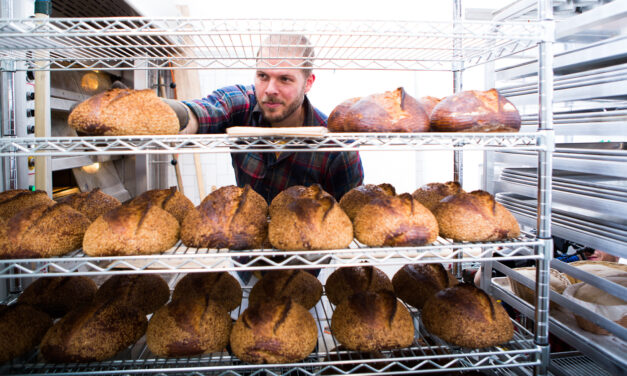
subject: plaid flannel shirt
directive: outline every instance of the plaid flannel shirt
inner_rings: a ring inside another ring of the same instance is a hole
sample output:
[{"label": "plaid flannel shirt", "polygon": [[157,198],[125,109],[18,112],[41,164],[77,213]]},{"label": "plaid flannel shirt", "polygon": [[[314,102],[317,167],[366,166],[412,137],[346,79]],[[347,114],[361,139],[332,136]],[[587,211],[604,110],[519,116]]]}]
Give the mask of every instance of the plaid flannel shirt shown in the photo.
[{"label": "plaid flannel shirt", "polygon": [[[279,154],[271,153],[231,153],[232,161],[238,186],[242,187],[248,184],[269,202],[281,191],[293,185],[302,185],[307,186],[317,183],[338,200],[349,190],[363,183],[363,168],[358,152],[294,152],[284,151]],[[224,133],[229,126],[243,126],[266,127],[272,126],[263,118],[254,93],[254,86],[235,85],[219,89],[203,99],[183,102],[195,113],[199,123],[198,133]],[[327,116],[311,105],[306,96],[304,103],[306,112],[303,126],[327,126]]]}]

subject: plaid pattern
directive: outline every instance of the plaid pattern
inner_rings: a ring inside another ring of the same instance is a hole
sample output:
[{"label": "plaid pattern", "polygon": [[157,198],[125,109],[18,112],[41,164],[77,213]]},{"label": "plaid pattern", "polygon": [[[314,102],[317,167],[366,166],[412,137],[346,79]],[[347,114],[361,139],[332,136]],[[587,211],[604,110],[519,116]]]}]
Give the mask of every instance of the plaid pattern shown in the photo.
[{"label": "plaid pattern", "polygon": [[[318,183],[338,200],[349,190],[363,183],[363,168],[358,152],[295,152],[283,151],[278,155],[274,153],[231,153],[232,161],[238,186],[242,187],[247,184],[264,197],[268,203],[281,191],[293,185],[302,185],[307,186]],[[224,133],[229,126],[244,126],[267,127],[271,125],[262,118],[262,114],[257,104],[253,86],[236,85],[218,89],[204,99],[183,102],[195,113],[199,123],[198,133]],[[327,126],[327,116],[312,106],[306,96],[304,104],[306,111],[304,126]]]}]

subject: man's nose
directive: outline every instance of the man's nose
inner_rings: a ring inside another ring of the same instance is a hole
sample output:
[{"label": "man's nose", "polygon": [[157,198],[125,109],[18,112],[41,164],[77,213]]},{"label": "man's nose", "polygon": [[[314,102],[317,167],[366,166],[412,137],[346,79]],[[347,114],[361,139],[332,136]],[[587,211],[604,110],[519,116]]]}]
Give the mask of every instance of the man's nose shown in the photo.
[{"label": "man's nose", "polygon": [[269,78],[268,84],[266,88],[266,94],[274,95],[272,94],[278,94],[278,89],[277,80],[272,78],[270,80]]}]

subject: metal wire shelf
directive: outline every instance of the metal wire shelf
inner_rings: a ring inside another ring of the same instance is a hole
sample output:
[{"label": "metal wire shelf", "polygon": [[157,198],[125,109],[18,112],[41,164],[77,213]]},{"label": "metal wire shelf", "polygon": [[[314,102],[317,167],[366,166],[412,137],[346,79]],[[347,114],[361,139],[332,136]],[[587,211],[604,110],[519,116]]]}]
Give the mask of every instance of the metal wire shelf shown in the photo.
[{"label": "metal wire shelf", "polygon": [[0,156],[67,156],[141,154],[221,153],[291,151],[289,152],[395,150],[449,150],[453,149],[476,150],[512,149],[517,150],[544,150],[539,140],[544,136],[544,132],[531,132],[527,133],[329,133],[320,137],[266,136],[230,136],[225,134],[207,135],[137,136],[60,137],[38,138],[0,138]]},{"label": "metal wire shelf", "polygon": [[[268,34],[305,34],[316,51],[313,63],[315,69],[342,70],[431,70],[452,71],[455,64],[462,63],[469,67],[511,55],[535,46],[539,41],[552,38],[548,24],[536,21],[515,22],[489,22],[469,21],[455,22],[409,21],[266,19],[207,19],[173,18],[150,19],[139,17],[123,18],[0,19],[0,59],[26,63],[27,69],[42,70],[138,69],[217,69],[246,69],[255,67],[259,46]],[[49,58],[41,55],[49,52]]]}]

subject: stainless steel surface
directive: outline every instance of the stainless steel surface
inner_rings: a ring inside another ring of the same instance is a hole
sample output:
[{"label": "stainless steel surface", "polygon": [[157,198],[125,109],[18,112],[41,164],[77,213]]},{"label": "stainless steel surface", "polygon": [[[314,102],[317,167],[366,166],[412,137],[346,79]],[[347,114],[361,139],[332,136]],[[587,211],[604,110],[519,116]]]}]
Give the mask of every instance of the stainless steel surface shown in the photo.
[{"label": "stainless steel surface", "polygon": [[591,359],[589,357],[581,355],[574,355],[567,354],[564,356],[561,354],[552,354],[549,370],[554,374],[558,376],[587,376],[591,375],[600,376],[610,376],[612,375],[603,369]]}]

